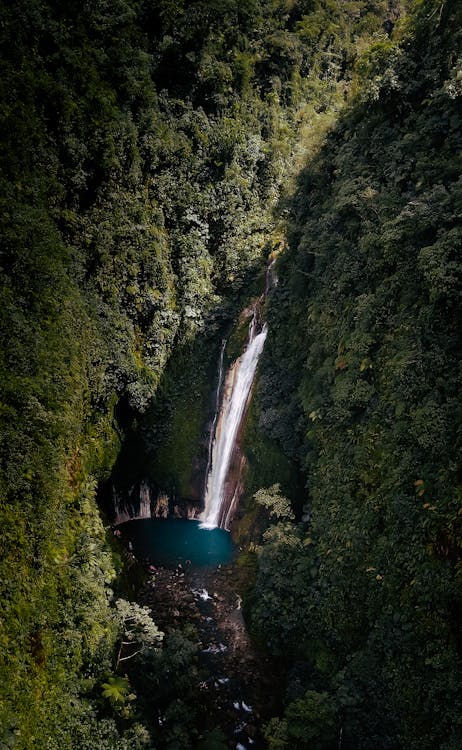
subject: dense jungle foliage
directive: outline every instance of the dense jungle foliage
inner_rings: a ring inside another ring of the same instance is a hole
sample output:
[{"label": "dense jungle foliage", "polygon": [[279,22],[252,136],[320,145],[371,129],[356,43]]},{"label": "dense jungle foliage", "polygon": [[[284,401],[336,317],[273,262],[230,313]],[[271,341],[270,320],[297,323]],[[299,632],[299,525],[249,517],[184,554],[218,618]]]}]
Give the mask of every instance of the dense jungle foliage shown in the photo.
[{"label": "dense jungle foliage", "polygon": [[253,611],[254,627],[274,654],[289,656],[285,711],[267,727],[268,744],[273,750],[293,747],[392,750],[455,750],[462,745],[462,617],[461,355],[462,347],[461,266],[462,50],[462,5],[451,2],[423,2],[400,44],[375,44],[359,63],[355,98],[301,174],[290,206],[289,249],[279,263],[280,282],[270,308],[270,328],[260,389],[263,426],[302,463],[308,480],[304,521],[296,525],[288,519],[277,488],[268,489],[262,500],[281,516],[266,532]]},{"label": "dense jungle foliage", "polygon": [[[268,252],[284,243],[283,217],[289,216],[289,244],[279,264],[280,281],[269,308],[271,334],[253,418],[308,475],[307,501],[301,525],[277,490],[256,495],[273,517],[260,554],[260,575],[251,604],[252,627],[260,641],[288,663],[287,706],[267,728],[269,748],[455,748],[460,746],[460,631],[458,426],[460,185],[460,11],[455,0],[421,1],[406,29],[400,18],[405,4],[392,0],[99,0],[89,3],[13,0],[0,7],[1,398],[0,561],[0,747],[21,750],[125,750],[198,747],[194,632],[171,632],[162,637],[147,611],[132,603],[122,560],[94,500],[98,483],[109,476],[124,438],[118,412],[129,413],[133,428],[158,396],[174,393],[163,379],[171,357],[180,351],[185,362],[196,343],[235,315],[236,302],[261,269]],[[122,640],[138,644],[139,655],[125,663]],[[295,171],[309,155],[308,163],[290,197]],[[324,144],[324,133],[339,118]]]}]

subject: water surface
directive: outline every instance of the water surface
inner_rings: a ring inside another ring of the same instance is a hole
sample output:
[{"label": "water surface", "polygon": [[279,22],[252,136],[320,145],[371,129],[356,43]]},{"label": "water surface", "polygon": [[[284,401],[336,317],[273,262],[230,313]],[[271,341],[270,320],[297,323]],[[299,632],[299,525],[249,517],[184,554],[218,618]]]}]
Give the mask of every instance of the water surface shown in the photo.
[{"label": "water surface", "polygon": [[197,566],[214,566],[227,563],[233,559],[236,549],[228,532],[221,528],[206,529],[197,521],[181,519],[164,519],[150,518],[128,521],[118,526],[124,541],[131,547],[136,558],[140,561],[171,568],[179,564]]}]

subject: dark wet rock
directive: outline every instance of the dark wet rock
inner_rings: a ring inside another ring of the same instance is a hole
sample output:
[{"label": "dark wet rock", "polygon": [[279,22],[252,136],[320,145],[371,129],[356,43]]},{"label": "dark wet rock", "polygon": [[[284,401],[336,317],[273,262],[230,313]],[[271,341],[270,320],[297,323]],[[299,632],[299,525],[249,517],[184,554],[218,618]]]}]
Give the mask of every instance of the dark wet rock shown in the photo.
[{"label": "dark wet rock", "polygon": [[278,683],[267,658],[255,649],[247,631],[241,607],[241,600],[238,590],[238,574],[234,566],[223,566],[217,570],[188,568],[180,577],[175,571],[159,568],[147,584],[140,597],[141,603],[149,605],[153,610],[154,619],[160,628],[167,631],[193,623],[197,631],[198,655],[201,678],[198,688],[204,707],[202,732],[219,726],[229,739],[232,747],[238,742],[248,748],[248,737],[254,741],[251,747],[257,749],[263,747],[260,731],[261,725],[277,710],[275,706],[274,685]]}]

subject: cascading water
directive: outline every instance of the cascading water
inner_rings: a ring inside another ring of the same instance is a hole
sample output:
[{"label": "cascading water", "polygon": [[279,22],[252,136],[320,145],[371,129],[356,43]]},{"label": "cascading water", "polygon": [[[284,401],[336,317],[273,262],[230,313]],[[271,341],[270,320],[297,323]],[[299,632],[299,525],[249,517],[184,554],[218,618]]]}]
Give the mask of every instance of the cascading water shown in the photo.
[{"label": "cascading water", "polygon": [[[130,520],[151,518],[151,502],[150,489],[146,483],[142,482],[139,488],[139,503],[126,503],[119,499],[114,489],[113,491],[114,495],[114,515],[115,513],[114,525],[119,525]],[[133,493],[133,487],[131,493]]]},{"label": "cascading water", "polygon": [[230,493],[227,483],[237,439],[251,391],[259,358],[262,352],[267,334],[267,327],[264,323],[261,331],[257,332],[258,324],[257,309],[256,305],[249,327],[249,336],[246,350],[230,369],[226,378],[223,402],[213,443],[211,468],[208,472],[205,499],[205,507],[200,519],[205,527],[210,528],[220,527],[227,528],[231,509],[235,503],[238,490],[236,486]]},{"label": "cascading water", "polygon": [[208,479],[212,462],[213,445],[214,441],[216,425],[218,420],[221,390],[223,377],[223,370],[224,356],[227,340],[223,338],[220,354],[218,373],[219,373],[217,389],[216,392],[214,417],[211,425],[208,449],[208,458],[205,476],[204,496],[206,496]]}]

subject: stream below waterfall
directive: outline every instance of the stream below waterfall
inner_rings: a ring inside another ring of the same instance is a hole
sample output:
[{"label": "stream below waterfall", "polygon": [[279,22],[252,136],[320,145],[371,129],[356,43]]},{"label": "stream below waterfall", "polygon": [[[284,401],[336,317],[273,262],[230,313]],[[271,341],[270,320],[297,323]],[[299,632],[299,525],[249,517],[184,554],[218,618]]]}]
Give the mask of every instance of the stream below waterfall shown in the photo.
[{"label": "stream below waterfall", "polygon": [[220,728],[226,737],[229,748],[241,750],[257,750],[265,746],[261,736],[261,726],[271,716],[276,704],[277,686],[278,682],[273,671],[274,665],[252,645],[243,618],[241,598],[237,592],[241,573],[238,566],[229,565],[216,568],[157,569],[152,573],[140,597],[142,603],[152,608],[157,624],[163,629],[180,628],[187,624],[193,624],[197,633],[198,661],[200,677],[197,684],[198,700],[202,706],[200,730],[205,731]]}]

